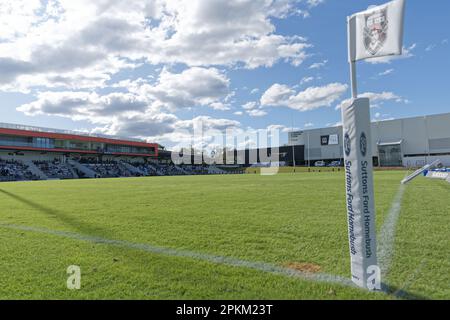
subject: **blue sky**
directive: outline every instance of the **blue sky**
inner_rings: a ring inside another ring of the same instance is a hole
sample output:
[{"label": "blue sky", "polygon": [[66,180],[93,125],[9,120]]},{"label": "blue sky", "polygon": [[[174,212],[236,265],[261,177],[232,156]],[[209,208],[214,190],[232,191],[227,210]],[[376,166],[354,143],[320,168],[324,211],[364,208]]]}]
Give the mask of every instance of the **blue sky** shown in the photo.
[{"label": "blue sky", "polygon": [[[172,146],[187,139],[185,132],[196,121],[202,121],[207,128],[219,130],[232,126],[241,130],[266,128],[276,126],[284,131],[281,143],[286,143],[286,132],[291,126],[299,129],[332,126],[340,122],[340,112],[335,107],[349,97],[346,37],[346,16],[386,1],[346,0],[319,0],[195,1],[172,0],[130,1],[102,0],[95,4],[85,1],[52,0],[34,1],[1,1],[0,19],[0,77],[1,121],[57,128],[82,130],[139,137]],[[450,36],[450,1],[407,0],[405,21],[404,56],[400,58],[358,63],[359,92],[372,98],[372,118],[378,120],[450,112]]]}]

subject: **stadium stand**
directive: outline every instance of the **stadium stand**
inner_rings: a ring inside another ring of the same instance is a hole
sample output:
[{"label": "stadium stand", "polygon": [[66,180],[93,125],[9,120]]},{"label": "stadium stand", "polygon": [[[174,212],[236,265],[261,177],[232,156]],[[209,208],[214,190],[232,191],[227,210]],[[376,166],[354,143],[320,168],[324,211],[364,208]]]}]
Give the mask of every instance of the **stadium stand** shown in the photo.
[{"label": "stadium stand", "polygon": [[0,181],[15,181],[32,180],[36,180],[40,179],[30,171],[26,165],[21,162],[14,160],[6,160],[0,159]]},{"label": "stadium stand", "polygon": [[[14,124],[0,123],[0,181],[40,180],[59,179],[99,178],[180,175],[216,174],[229,174],[233,172],[221,170],[215,166],[197,165],[177,165],[172,162],[172,153],[159,144],[131,138],[55,129]],[[233,173],[243,173],[237,171]]]},{"label": "stadium stand", "polygon": [[142,162],[135,162],[119,160],[106,160],[102,161],[97,158],[84,157],[72,158],[62,161],[58,158],[50,160],[31,160],[26,157],[20,160],[10,159],[0,159],[0,181],[46,180],[49,179],[68,179],[91,178],[139,177],[142,176],[167,176],[190,175],[210,175],[244,173],[241,171],[226,171],[215,166],[199,165],[176,165],[172,163]]},{"label": "stadium stand", "polygon": [[148,163],[144,163],[134,162],[132,163],[128,163],[132,166],[143,176],[155,176],[162,175],[154,165]]},{"label": "stadium stand", "polygon": [[71,179],[78,178],[78,176],[73,168],[68,164],[62,163],[58,160],[52,161],[32,161],[49,179]]},{"label": "stadium stand", "polygon": [[115,161],[111,160],[104,161],[100,161],[96,159],[87,158],[83,158],[79,160],[80,164],[87,167],[96,173],[96,178],[102,178],[125,177],[130,177],[136,175],[131,172],[120,162]]}]

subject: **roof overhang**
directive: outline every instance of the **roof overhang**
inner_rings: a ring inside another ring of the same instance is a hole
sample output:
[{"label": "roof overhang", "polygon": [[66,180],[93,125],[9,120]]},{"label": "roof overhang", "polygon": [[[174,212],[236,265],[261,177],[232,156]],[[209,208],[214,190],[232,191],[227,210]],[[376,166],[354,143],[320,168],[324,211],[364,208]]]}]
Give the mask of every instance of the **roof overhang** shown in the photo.
[{"label": "roof overhang", "polygon": [[4,128],[0,128],[0,134],[21,136],[30,137],[53,138],[53,139],[70,140],[92,142],[105,143],[107,144],[122,145],[140,147],[151,147],[157,149],[158,145],[154,143],[150,143],[124,140],[107,138],[88,136],[70,134],[58,133],[44,132],[23,130],[17,129]]},{"label": "roof overhang", "polygon": [[132,153],[110,152],[102,152],[86,150],[66,149],[57,149],[37,148],[33,147],[11,146],[0,146],[0,150],[19,151],[32,151],[43,152],[73,154],[80,154],[101,155],[105,155],[120,156],[143,157],[158,157],[157,153],[153,154],[137,153]]}]

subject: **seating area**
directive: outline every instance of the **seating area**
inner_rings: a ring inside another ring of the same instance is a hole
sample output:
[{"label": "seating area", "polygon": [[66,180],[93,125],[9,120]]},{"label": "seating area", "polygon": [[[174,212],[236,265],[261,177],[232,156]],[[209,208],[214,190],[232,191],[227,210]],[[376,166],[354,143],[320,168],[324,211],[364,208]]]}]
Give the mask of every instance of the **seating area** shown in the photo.
[{"label": "seating area", "polygon": [[55,160],[51,161],[33,161],[33,162],[48,178],[53,179],[71,179],[76,178],[74,175],[73,171],[68,164],[62,163],[58,160]]},{"label": "seating area", "polygon": [[129,171],[124,165],[119,162],[115,161],[99,161],[96,159],[85,158],[87,159],[80,159],[79,162],[98,174],[98,178],[107,178],[122,177],[126,177],[137,176]]},{"label": "seating area", "polygon": [[182,165],[180,166],[172,164],[141,163],[129,163],[136,168],[146,176],[153,176],[158,175],[162,176],[187,175],[196,175],[219,174],[242,173],[241,171],[231,172],[227,172],[218,168],[214,166],[190,165]]},{"label": "seating area", "polygon": [[173,164],[166,164],[164,165],[158,165],[158,171],[163,174],[161,175],[171,176],[182,175],[186,175],[186,172],[185,172],[177,166]]},{"label": "seating area", "polygon": [[15,181],[34,180],[38,180],[39,178],[31,173],[26,165],[19,161],[13,160],[8,160],[0,159],[0,181]]},{"label": "seating area", "polygon": [[158,174],[157,165],[153,165],[148,163],[136,162],[130,162],[129,164],[136,168],[139,172],[141,172],[143,176],[157,176]]},{"label": "seating area", "polygon": [[208,168],[200,165],[183,165],[182,168],[187,174],[194,175],[199,175],[208,174]]},{"label": "seating area", "polygon": [[[144,176],[167,176],[190,175],[225,174],[231,174],[218,168],[198,165],[185,165],[165,164],[153,162],[128,162],[109,160],[101,161],[95,158],[78,157],[63,163],[57,159],[45,161],[41,160],[10,160],[0,159],[0,181],[16,181],[48,179],[61,179],[96,178],[133,177]],[[75,166],[74,161],[83,167]]]}]

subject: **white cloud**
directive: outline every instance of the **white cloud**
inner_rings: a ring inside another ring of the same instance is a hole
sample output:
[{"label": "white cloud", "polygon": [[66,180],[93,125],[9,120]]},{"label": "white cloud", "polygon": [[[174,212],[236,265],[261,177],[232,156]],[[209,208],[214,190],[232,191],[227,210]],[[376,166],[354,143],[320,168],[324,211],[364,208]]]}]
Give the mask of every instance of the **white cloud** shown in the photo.
[{"label": "white cloud", "polygon": [[308,67],[310,68],[308,69],[320,69],[324,67],[325,67],[325,66],[328,62],[328,60],[324,60],[321,62],[314,63]]},{"label": "white cloud", "polygon": [[425,51],[429,52],[435,49],[436,48],[436,44],[430,44],[432,45],[428,45],[425,49]]},{"label": "white cloud", "polygon": [[299,36],[288,36],[277,34],[272,18],[283,18],[299,12],[301,6],[308,7],[297,0],[267,0],[178,0],[130,1],[104,0],[100,1],[78,0],[52,0],[46,1],[30,0],[14,1],[0,0],[0,65],[3,71],[0,75],[0,89],[23,91],[35,86],[64,87],[73,89],[101,87],[115,74],[121,70],[144,62],[156,65],[180,63],[189,66],[215,66],[219,65],[252,68],[264,66],[269,67],[282,60],[297,66],[307,58],[306,50],[312,46]]},{"label": "white cloud", "polygon": [[[229,81],[225,75],[215,68],[201,68],[195,67],[184,70],[180,73],[172,73],[165,69],[162,70],[159,77],[155,82],[151,83],[143,79],[121,81],[111,87],[126,89],[126,92],[115,92],[103,95],[94,92],[74,91],[42,92],[38,93],[35,101],[18,107],[17,110],[30,116],[41,115],[48,115],[66,117],[76,120],[84,120],[97,125],[97,129],[104,133],[155,139],[160,138],[168,139],[177,128],[185,128],[189,122],[180,120],[173,112],[181,108],[190,108],[198,106],[205,106],[217,110],[229,111],[230,107],[225,101],[230,94],[228,89]],[[240,123],[221,119],[217,119],[210,117],[203,118],[199,116],[197,120],[203,120],[212,128],[220,128],[226,125],[237,125]]]},{"label": "white cloud", "polygon": [[309,122],[304,124],[304,128],[309,128],[314,127],[314,123],[311,123]]},{"label": "white cloud", "polygon": [[327,122],[326,127],[337,127],[342,126],[342,122],[340,120],[339,122],[333,123],[328,123]]},{"label": "white cloud", "polygon": [[95,93],[66,91],[62,92],[39,92],[37,101],[21,107],[18,110],[30,114],[38,113],[45,114],[71,115],[72,111],[79,115],[84,114],[94,115],[99,114],[99,110],[110,115],[114,112],[129,111],[141,111],[145,108],[155,112],[163,108],[173,111],[182,108],[201,106],[208,106],[216,110],[229,110],[229,106],[221,101],[226,99],[229,92],[229,79],[217,69],[211,68],[207,69],[194,67],[179,73],[172,73],[166,70],[162,70],[157,82],[152,84],[140,78],[135,81],[126,80],[112,86],[118,88],[123,87],[127,89],[129,93],[112,93],[108,95],[100,96]]},{"label": "white cloud", "polygon": [[130,113],[142,112],[146,110],[148,105],[147,101],[142,97],[129,93],[113,93],[101,96],[96,93],[64,91],[66,92],[43,92],[39,93],[36,100],[30,103],[19,106],[17,110],[31,116],[38,115],[55,115],[65,117],[80,119],[85,119],[95,123],[109,123],[111,117],[123,114]]},{"label": "white cloud", "polygon": [[251,117],[262,117],[268,114],[267,113],[267,112],[263,110],[262,111],[262,106],[258,104],[259,103],[255,101],[251,101],[246,103],[241,107],[245,110],[245,112]]},{"label": "white cloud", "polygon": [[191,120],[181,120],[174,114],[151,110],[143,100],[138,96],[128,93],[121,94],[117,93],[101,96],[95,93],[79,92],[47,92],[39,94],[36,101],[20,106],[18,110],[32,116],[44,114],[65,117],[75,120],[84,120],[97,125],[95,131],[107,134],[142,138],[160,142],[164,142],[172,144],[181,141],[185,141],[191,137],[192,128],[195,123],[201,122],[205,130],[213,130],[222,131],[231,127],[240,127],[240,122],[226,119],[219,119],[207,116],[199,116]]},{"label": "white cloud", "polygon": [[247,113],[249,116],[254,117],[262,117],[268,114],[267,113],[267,112],[263,110],[259,109],[255,109],[253,110],[248,110]]},{"label": "white cloud", "polygon": [[415,43],[408,47],[403,47],[403,51],[402,55],[396,56],[389,56],[374,58],[364,60],[368,63],[373,64],[389,64],[393,61],[403,59],[407,59],[413,57],[414,57],[413,51],[417,46],[417,44]]},{"label": "white cloud", "polygon": [[173,73],[165,69],[162,70],[156,83],[151,84],[141,79],[134,81],[126,81],[116,84],[116,86],[124,86],[131,92],[146,97],[149,101],[154,109],[164,107],[173,111],[180,108],[199,106],[208,106],[216,110],[230,110],[229,105],[224,102],[230,94],[229,89],[229,80],[225,74],[214,68],[206,68],[195,67],[184,70],[180,73]]},{"label": "white cloud", "polygon": [[312,77],[303,77],[300,82],[300,85],[308,83],[314,80],[316,78]]},{"label": "white cloud", "polygon": [[396,69],[391,69],[393,68],[389,69],[388,69],[378,74],[378,76],[386,76],[393,73],[395,70]]},{"label": "white cloud", "polygon": [[[392,92],[385,92],[377,93],[371,92],[367,92],[365,93],[359,94],[358,97],[363,98],[369,98],[371,103],[371,107],[374,108],[378,107],[386,101],[392,101],[397,103],[401,103],[408,104],[409,100],[397,95]],[[339,105],[337,105],[335,109],[337,110],[341,110],[341,108],[351,102],[351,99],[347,99],[342,101]]]},{"label": "white cloud", "polygon": [[285,85],[275,84],[266,91],[261,98],[261,106],[275,106],[288,107],[295,110],[301,111],[305,111],[317,109],[317,108],[330,106],[344,94],[347,90],[347,85],[339,83],[333,83],[320,87],[311,87],[301,92],[297,92]]},{"label": "white cloud", "polygon": [[[292,131],[292,128],[288,127],[284,125],[280,125],[272,124],[267,127],[267,131],[280,131],[284,133],[287,133]],[[299,128],[293,128],[294,130],[294,131]]]},{"label": "white cloud", "polygon": [[325,2],[325,0],[307,0],[308,5],[311,7],[315,7]]},{"label": "white cloud", "polygon": [[223,102],[214,102],[209,105],[212,109],[220,111],[227,111],[231,109],[230,106],[230,105],[222,103]]},{"label": "white cloud", "polygon": [[243,105],[242,108],[246,110],[250,110],[254,109],[258,107],[258,103],[254,101],[250,102],[249,102]]},{"label": "white cloud", "polygon": [[[175,112],[182,108],[204,107],[227,112],[234,102],[226,69],[270,67],[279,62],[299,66],[305,60],[312,45],[302,36],[288,36],[277,31],[273,19],[282,19],[294,15],[308,17],[310,9],[324,2],[320,0],[156,0],[149,1],[89,0],[20,0],[14,1],[0,0],[0,91],[33,92],[36,100],[18,107],[19,111],[29,115],[52,115],[87,121],[95,125],[98,132],[165,139],[184,139],[180,133],[174,133],[175,129],[194,123],[179,119]],[[142,79],[126,78],[129,70],[141,68],[146,71],[157,70]],[[198,118],[213,127],[223,127],[223,124],[240,125],[226,119]],[[251,116],[262,116],[267,114],[256,101],[255,106],[245,111]],[[124,80],[110,85],[118,78]],[[250,94],[259,93],[256,87]]]}]

